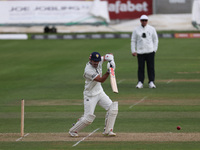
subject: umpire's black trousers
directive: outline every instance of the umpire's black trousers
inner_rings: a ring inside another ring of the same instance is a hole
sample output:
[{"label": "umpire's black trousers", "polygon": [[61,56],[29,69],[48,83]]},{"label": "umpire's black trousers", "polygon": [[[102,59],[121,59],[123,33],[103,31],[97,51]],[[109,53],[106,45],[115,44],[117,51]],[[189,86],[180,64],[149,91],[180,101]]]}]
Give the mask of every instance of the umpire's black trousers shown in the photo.
[{"label": "umpire's black trousers", "polygon": [[149,82],[152,81],[154,82],[155,76],[154,61],[155,56],[155,52],[151,52],[153,53],[143,54],[137,54],[138,64],[138,81],[142,81],[140,82],[144,83],[145,73],[145,61],[147,65],[147,70]]}]

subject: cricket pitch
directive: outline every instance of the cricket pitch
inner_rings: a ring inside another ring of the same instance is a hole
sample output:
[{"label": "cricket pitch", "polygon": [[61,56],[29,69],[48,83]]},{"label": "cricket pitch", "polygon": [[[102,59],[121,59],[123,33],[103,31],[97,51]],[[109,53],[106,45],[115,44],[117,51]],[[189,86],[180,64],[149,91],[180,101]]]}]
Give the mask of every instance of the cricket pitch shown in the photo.
[{"label": "cricket pitch", "polygon": [[[103,133],[97,132],[86,138],[85,141],[156,141],[160,142],[163,141],[172,141],[176,142],[185,141],[200,141],[200,133],[117,133],[117,136],[115,137],[106,137],[101,134]],[[75,138],[69,136],[68,133],[25,133],[26,136],[22,138],[20,138],[20,133],[0,133],[0,141],[78,141],[87,136],[90,133],[81,133],[80,132],[79,137]]]}]

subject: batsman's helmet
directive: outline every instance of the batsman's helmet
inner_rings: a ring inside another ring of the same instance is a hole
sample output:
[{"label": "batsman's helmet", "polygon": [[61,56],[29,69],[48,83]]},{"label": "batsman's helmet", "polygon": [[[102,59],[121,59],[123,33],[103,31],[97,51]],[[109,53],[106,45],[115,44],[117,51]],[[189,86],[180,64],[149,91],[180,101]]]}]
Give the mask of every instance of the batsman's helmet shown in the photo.
[{"label": "batsman's helmet", "polygon": [[92,54],[91,52],[89,59],[95,61],[101,61],[101,55],[97,52],[93,52]]}]

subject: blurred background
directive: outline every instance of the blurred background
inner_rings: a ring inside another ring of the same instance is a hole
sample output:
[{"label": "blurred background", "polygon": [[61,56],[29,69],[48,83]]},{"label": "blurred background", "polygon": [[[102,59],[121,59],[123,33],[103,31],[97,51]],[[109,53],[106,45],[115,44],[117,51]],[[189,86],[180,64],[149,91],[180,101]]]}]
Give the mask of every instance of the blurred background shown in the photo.
[{"label": "blurred background", "polygon": [[140,23],[138,18],[142,15],[145,14],[149,16],[149,23],[155,27],[157,31],[199,31],[200,17],[200,0],[32,0],[0,0],[0,10],[1,14],[0,21],[0,33],[72,33],[95,32],[130,32]]}]

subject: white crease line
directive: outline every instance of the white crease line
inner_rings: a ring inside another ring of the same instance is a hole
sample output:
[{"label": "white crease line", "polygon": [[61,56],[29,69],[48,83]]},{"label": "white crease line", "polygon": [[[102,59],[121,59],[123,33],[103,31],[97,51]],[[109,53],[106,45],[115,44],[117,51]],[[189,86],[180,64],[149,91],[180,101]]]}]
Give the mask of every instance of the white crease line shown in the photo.
[{"label": "white crease line", "polygon": [[16,140],[16,141],[20,141],[23,137],[21,137]]},{"label": "white crease line", "polygon": [[172,79],[166,82],[168,84],[172,82],[174,80]]},{"label": "white crease line", "polygon": [[98,128],[92,132],[88,135],[76,143],[71,147],[73,147],[77,146],[80,142],[84,141],[86,138],[90,136],[98,130],[101,128]]},{"label": "white crease line", "polygon": [[140,103],[146,99],[148,97],[145,97],[141,99],[141,100],[134,104],[129,107],[130,109],[134,106]]},{"label": "white crease line", "polygon": [[22,137],[19,138],[15,141],[20,141],[21,140],[25,137],[29,135],[29,133],[26,134]]},{"label": "white crease line", "polygon": [[119,84],[124,81],[126,80],[124,79],[121,80],[116,83]]},{"label": "white crease line", "polygon": [[29,134],[28,132],[25,136],[24,134],[24,137],[28,136]]}]

